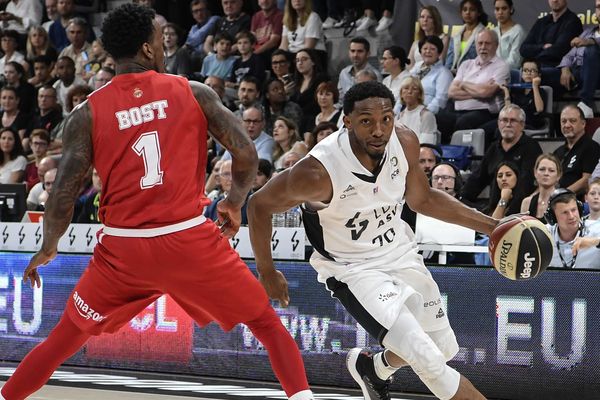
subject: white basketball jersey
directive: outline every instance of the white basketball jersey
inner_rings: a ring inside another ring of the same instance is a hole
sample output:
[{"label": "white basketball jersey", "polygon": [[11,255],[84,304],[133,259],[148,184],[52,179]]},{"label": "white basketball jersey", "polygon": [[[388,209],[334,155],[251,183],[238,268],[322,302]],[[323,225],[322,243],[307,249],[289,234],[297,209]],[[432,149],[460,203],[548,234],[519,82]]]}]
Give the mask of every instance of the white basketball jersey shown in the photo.
[{"label": "white basketball jersey", "polygon": [[348,130],[342,128],[322,141],[310,151],[309,155],[318,160],[326,169],[331,179],[333,194],[329,204],[306,204],[304,212],[304,223],[307,236],[314,248],[324,257],[330,260],[343,263],[362,262],[370,259],[383,257],[399,250],[400,255],[415,247],[414,236],[410,228],[400,217],[402,209],[408,166],[404,152],[396,134],[392,133],[379,167],[374,174],[366,169],[355,156],[350,146]]}]

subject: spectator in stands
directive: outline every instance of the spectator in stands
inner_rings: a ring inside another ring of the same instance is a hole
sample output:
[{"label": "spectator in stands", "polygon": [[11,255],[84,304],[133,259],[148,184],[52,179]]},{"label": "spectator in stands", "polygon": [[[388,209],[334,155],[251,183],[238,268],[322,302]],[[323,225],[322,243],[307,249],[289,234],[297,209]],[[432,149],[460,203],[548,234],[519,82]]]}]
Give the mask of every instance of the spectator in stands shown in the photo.
[{"label": "spectator in stands", "polygon": [[491,184],[490,197],[486,212],[494,218],[499,219],[509,215],[515,214],[520,212],[521,205],[525,195],[524,183],[519,178],[519,167],[510,161],[501,161],[497,166],[495,170],[495,181]]},{"label": "spectator in stands", "polygon": [[428,110],[435,114],[446,107],[448,99],[448,91],[453,79],[453,75],[444,65],[439,56],[443,50],[443,41],[437,36],[427,36],[420,41],[418,47],[422,59],[410,71],[410,75],[418,77],[421,81],[424,91],[424,103]]},{"label": "spectator in stands", "polygon": [[33,158],[27,165],[25,169],[25,178],[26,190],[29,191],[36,184],[40,181],[38,174],[38,166],[41,160],[46,156],[50,141],[50,136],[48,131],[44,129],[34,129],[29,137]]},{"label": "spectator in stands", "polygon": [[37,58],[41,56],[46,56],[48,60],[52,63],[57,59],[57,52],[51,45],[47,31],[40,27],[41,26],[31,27],[27,36],[26,49],[26,59],[30,65],[34,63]]},{"label": "spectator in stands", "polygon": [[229,79],[236,59],[232,54],[232,47],[233,39],[227,32],[217,33],[215,37],[215,49],[216,53],[211,53],[204,58],[200,75],[203,77],[214,75],[220,77],[225,80]]},{"label": "spectator in stands", "polygon": [[[216,197],[206,209],[204,215],[208,218],[214,221],[218,220],[217,204],[226,197],[232,186],[232,160],[226,160],[221,163],[219,170],[219,178],[221,190],[217,197]],[[241,225],[247,225],[247,219],[246,212],[247,202],[241,208]]]},{"label": "spectator in stands", "polygon": [[437,143],[437,126],[435,116],[423,105],[424,97],[424,91],[420,81],[417,77],[409,76],[402,81],[400,88],[400,102],[403,108],[397,117],[398,121],[415,132],[421,143]]},{"label": "spectator in stands", "polygon": [[457,34],[451,37],[448,48],[448,52],[445,63],[446,67],[454,73],[455,73],[464,61],[474,59],[478,56],[476,43],[479,33],[484,30],[488,22],[488,17],[483,8],[481,0],[462,0],[460,4],[460,10],[462,19],[464,24]]},{"label": "spectator in stands", "polygon": [[392,91],[397,103],[400,98],[400,86],[403,80],[410,75],[409,71],[406,69],[406,65],[411,61],[407,59],[405,50],[401,47],[397,46],[390,46],[384,50],[381,60],[381,65],[382,71],[388,75],[383,79],[382,83]]},{"label": "spectator in stands", "polygon": [[[242,121],[245,128],[249,136],[253,140],[259,159],[265,159],[272,162],[272,156],[274,145],[274,139],[264,131],[264,124],[265,124],[263,112],[258,106],[251,106],[244,111]],[[231,159],[231,155],[226,151],[221,158],[223,161]]]},{"label": "spectator in stands", "polygon": [[507,62],[512,69],[518,69],[521,65],[521,60],[520,47],[525,38],[526,33],[522,26],[516,23],[512,18],[515,11],[513,0],[495,0],[494,3],[495,16],[497,21],[497,25],[494,29],[499,37],[499,42],[498,55]]},{"label": "spectator in stands", "polygon": [[523,133],[525,122],[525,113],[519,106],[512,104],[504,107],[500,112],[498,120],[498,127],[500,131],[501,139],[493,142],[486,152],[478,169],[470,175],[462,190],[462,198],[473,204],[477,202],[477,198],[485,187],[493,183],[495,168],[501,161],[511,161],[516,165],[524,193],[532,193],[534,189],[534,166],[537,156],[543,153],[538,142]]},{"label": "spectator in stands", "polygon": [[[67,95],[70,88],[75,85],[84,85],[85,81],[79,76],[75,76],[75,63],[70,57],[64,56],[59,58],[55,67],[58,80],[52,85],[56,90],[59,104],[63,107],[63,114],[65,117],[68,113],[66,109]],[[59,2],[63,0],[59,0]]]},{"label": "spectator in stands", "polygon": [[[283,164],[283,155],[292,149],[295,144],[299,142],[303,144],[297,125],[291,120],[281,116],[275,120],[273,131],[273,138],[275,142],[273,153],[273,164],[276,169],[282,168]],[[304,148],[307,153],[307,149],[305,145]]]},{"label": "spectator in stands", "polygon": [[236,44],[240,57],[235,60],[230,78],[229,79],[232,84],[231,87],[237,87],[244,76],[249,75],[255,77],[260,82],[264,82],[266,66],[263,61],[263,58],[253,53],[253,49],[256,42],[256,39],[254,35],[248,31],[241,31],[236,36]]},{"label": "spectator in stands", "polygon": [[57,11],[57,0],[45,0],[45,4],[46,14],[48,21],[45,22],[41,25],[43,29],[47,32],[49,31],[50,27],[54,21],[60,17]]},{"label": "spectator in stands", "polygon": [[4,127],[0,129],[0,184],[19,183],[23,181],[24,177],[24,172],[27,165],[27,161],[24,155],[19,136],[14,130],[8,127]]},{"label": "spectator in stands", "polygon": [[292,150],[285,153],[282,157],[283,161],[282,162],[282,170],[284,170],[292,167],[306,155],[306,153],[302,153],[298,152]]},{"label": "spectator in stands", "polygon": [[15,90],[19,99],[19,108],[23,113],[28,114],[33,110],[35,103],[36,92],[34,87],[27,82],[26,76],[26,72],[21,64],[13,61],[10,61],[5,65],[4,70],[5,85],[10,86]]},{"label": "spectator in stands", "polygon": [[460,191],[462,184],[462,179],[459,169],[452,164],[445,162],[441,162],[436,164],[431,171],[431,186],[439,190],[443,190],[451,196],[460,199]]},{"label": "spectator in stands", "polygon": [[253,183],[252,192],[256,192],[266,184],[271,177],[273,172],[273,165],[267,160],[259,159],[258,165],[257,174]]},{"label": "spectator in stands", "polygon": [[560,160],[563,173],[559,182],[561,188],[567,188],[582,198],[587,189],[588,181],[592,173],[600,158],[600,145],[585,134],[585,127],[586,121],[582,110],[578,107],[574,105],[568,105],[563,108],[560,117],[560,124],[562,133],[566,140],[566,143],[555,150],[553,154]]},{"label": "spectator in stands", "polygon": [[4,30],[0,35],[0,45],[3,55],[0,59],[0,71],[3,71],[6,63],[12,61],[20,63],[27,70],[29,66],[25,59],[25,57],[22,53],[18,51],[18,45],[19,35],[16,31],[12,30]]},{"label": "spectator in stands", "polygon": [[[154,0],[133,0],[133,3],[141,5],[150,8],[154,10]],[[163,27],[168,23],[167,19],[163,16],[155,12],[154,20],[162,27]]]},{"label": "spectator in stands", "polygon": [[208,4],[208,0],[192,0],[190,4],[192,16],[195,22],[190,29],[184,46],[193,54],[191,55],[201,59],[207,54],[204,50],[204,44],[207,37],[213,30],[220,18],[217,16],[212,16]]},{"label": "spectator in stands", "polygon": [[321,19],[319,18],[318,14],[312,11],[312,0],[286,0],[283,19],[282,39],[279,48],[295,54],[304,49],[315,49],[323,52],[326,50]]},{"label": "spectator in stands", "polygon": [[37,167],[38,177],[39,182],[34,185],[29,192],[28,196],[26,201],[28,210],[36,210],[40,204],[40,197],[44,191],[44,187],[43,183],[46,172],[52,169],[56,169],[58,166],[58,161],[52,157],[46,156],[39,162]]},{"label": "spectator in stands", "polygon": [[[238,32],[250,30],[251,17],[242,11],[243,5],[243,0],[221,0],[222,7],[225,15],[219,19],[207,37],[204,42],[204,50],[207,55],[212,52],[215,45],[218,41],[216,35],[226,33],[231,38],[235,38]],[[233,45],[231,50],[235,53],[237,51],[237,47]]]},{"label": "spectator in stands", "polygon": [[3,12],[0,12],[0,21],[2,21],[1,30],[13,30],[22,35],[26,34],[28,29],[41,24],[43,11],[42,5],[39,0],[10,0],[6,3],[6,7]]},{"label": "spectator in stands", "polygon": [[312,130],[316,115],[321,111],[315,97],[316,89],[320,83],[328,80],[327,76],[321,73],[316,54],[313,49],[303,49],[296,53],[296,68],[295,83],[296,89],[290,99],[299,105],[303,111],[303,119],[300,128],[301,132]]},{"label": "spectator in stands", "polygon": [[90,81],[94,85],[87,84],[91,87],[95,90],[102,87],[112,80],[116,74],[115,71],[108,67],[101,67],[101,69],[95,74],[93,78],[93,83],[91,79]]},{"label": "spectator in stands", "polygon": [[295,82],[293,78],[293,70],[291,67],[291,63],[286,50],[277,49],[272,53],[271,58],[271,69],[273,73],[273,76],[282,81],[284,85],[285,91],[288,96],[294,92],[295,88]]},{"label": "spectator in stands", "polygon": [[[49,29],[49,37],[51,43],[56,50],[60,52],[65,48],[70,45],[67,35],[66,28],[70,20],[76,16],[74,9],[74,0],[58,0],[57,5],[57,11],[60,17],[59,19],[56,19]],[[86,41],[90,43],[95,39],[95,35],[93,29],[88,29],[87,32],[88,36]]]},{"label": "spectator in stands", "polygon": [[86,100],[88,95],[93,91],[86,83],[82,85],[76,85],[69,89],[67,96],[66,107],[69,114],[76,106],[80,104]]},{"label": "spectator in stands", "polygon": [[303,120],[303,112],[299,105],[292,101],[288,101],[284,88],[283,82],[272,76],[265,86],[264,93],[265,93],[263,103],[266,125],[266,132],[271,135],[273,131],[273,125],[277,117],[283,116],[293,121],[299,127]]},{"label": "spectator in stands", "polygon": [[562,171],[560,161],[552,154],[547,153],[537,157],[534,169],[534,174],[537,188],[535,192],[523,200],[521,206],[521,213],[526,213],[539,219],[545,223],[544,215],[548,207],[549,199],[551,195],[557,187]]},{"label": "spectator in stands", "polygon": [[358,36],[351,39],[349,50],[349,57],[352,64],[340,70],[338,85],[338,89],[340,97],[340,101],[343,101],[344,95],[356,82],[355,77],[358,72],[364,69],[372,70],[376,74],[379,81],[381,81],[381,74],[377,69],[368,63],[368,58],[370,54],[370,44],[366,38]]},{"label": "spectator in stands", "polygon": [[531,88],[525,87],[507,87],[507,85],[501,85],[504,95],[504,100],[506,105],[513,103],[519,106],[524,110],[527,119],[526,126],[527,129],[540,129],[544,127],[545,123],[544,117],[545,103],[548,99],[546,97],[546,93],[540,89],[541,83],[541,68],[538,61],[531,59],[524,59],[521,68],[521,81],[526,84],[531,84]]},{"label": "spectator in stands", "polygon": [[239,101],[238,109],[233,113],[241,119],[245,110],[251,107],[259,106],[260,98],[260,90],[259,81],[254,77],[249,75],[243,77],[238,88],[237,93]]},{"label": "spectator in stands", "polygon": [[420,148],[419,163],[420,167],[426,175],[429,178],[433,169],[441,160],[442,155],[442,151],[440,147],[434,144],[426,143],[421,143]]},{"label": "spectator in stands", "polygon": [[[22,147],[29,121],[29,115],[19,108],[19,103],[20,99],[14,87],[10,86],[4,86],[0,91],[0,119],[2,128],[9,128],[18,134],[20,142],[20,147]],[[30,150],[26,146],[25,151]]]},{"label": "spectator in stands", "polygon": [[[33,114],[29,130],[41,129],[50,132],[58,126],[63,119],[61,107],[58,103],[56,89],[49,85],[39,87],[37,98],[37,111]],[[28,142],[26,147],[30,145],[31,137],[24,139]]]},{"label": "spectator in stands", "polygon": [[316,99],[321,111],[315,118],[315,126],[323,122],[337,122],[342,112],[335,107],[339,100],[339,93],[335,85],[330,80],[319,84],[316,90]]},{"label": "spectator in stands", "polygon": [[98,213],[100,202],[100,198],[102,190],[102,184],[99,176],[95,167],[92,172],[92,183],[93,191],[87,198],[82,207],[81,211],[77,217],[76,221],[77,223],[94,224],[101,223],[99,218]]},{"label": "spectator in stands", "polygon": [[570,44],[573,39],[583,32],[582,25],[580,20],[575,13],[568,9],[567,0],[547,0],[552,11],[545,16],[538,19],[530,30],[527,36],[521,46],[520,51],[521,55],[525,58],[538,60],[542,67],[542,77],[558,94],[560,90],[560,83],[555,72],[555,67],[557,67],[565,55],[571,48]]},{"label": "spectator in stands", "polygon": [[476,41],[477,55],[475,59],[465,61],[460,65],[455,78],[449,88],[449,97],[455,100],[455,124],[453,125],[455,130],[471,129],[480,127],[486,129],[486,143],[491,143],[495,130],[495,123],[490,127],[489,123],[495,119],[503,105],[503,98],[500,94],[500,85],[504,85],[508,82],[510,73],[507,63],[495,54],[498,47],[498,37],[494,31],[485,29],[478,33]]},{"label": "spectator in stands", "polygon": [[[591,109],[595,109],[594,98],[595,91],[600,88],[600,75],[598,72],[600,69],[600,25],[597,24],[586,28],[580,35],[570,41],[571,49],[562,59],[558,67],[561,71],[560,82],[563,87],[570,90],[580,87],[579,95],[582,101]],[[595,13],[596,19],[600,22],[600,0],[595,0]]]},{"label": "spectator in stands", "polygon": [[109,55],[107,55],[103,62],[102,60],[101,66],[103,67],[107,67],[112,69],[115,70],[116,66],[116,62],[115,62],[113,57]]},{"label": "spectator in stands", "polygon": [[585,199],[589,209],[589,213],[587,217],[587,222],[596,224],[600,224],[600,179],[596,178],[590,180],[588,190]]},{"label": "spectator in stands", "polygon": [[305,141],[307,145],[307,148],[309,151],[318,143],[334,132],[338,130],[338,128],[336,124],[332,122],[322,122],[317,125],[309,134],[305,135]]},{"label": "spectator in stands", "polygon": [[251,25],[251,31],[256,38],[256,42],[254,46],[254,53],[262,57],[264,64],[270,62],[271,53],[280,46],[282,37],[283,21],[283,12],[277,8],[276,0],[257,0],[260,10],[252,16]]},{"label": "spectator in stands", "polygon": [[549,213],[552,217],[548,227],[553,238],[553,256],[548,266],[569,269],[577,268],[600,269],[600,248],[596,247],[600,244],[600,225],[594,221],[589,222],[583,219],[582,213],[583,209],[575,193],[561,188],[556,190],[552,195],[550,199]]},{"label": "spectator in stands", "polygon": [[86,20],[80,17],[74,17],[67,23],[66,30],[67,36],[70,44],[60,52],[59,57],[69,57],[74,61],[75,67],[75,75],[82,77],[86,82],[93,74],[90,69],[86,69],[86,65],[91,57],[92,52],[92,48],[90,43],[86,41],[87,33],[89,28]]},{"label": "spectator in stands", "polygon": [[54,62],[49,57],[45,55],[41,55],[33,59],[33,75],[27,82],[35,88],[38,89],[45,85],[52,85],[56,80],[56,78],[52,76],[52,71],[54,66]]},{"label": "spectator in stands", "polygon": [[181,31],[179,27],[172,23],[167,23],[162,27],[163,39],[163,44],[165,56],[164,59],[166,72],[172,74],[178,75],[188,78],[191,74],[192,70],[191,65],[191,59],[187,50],[179,46],[179,40],[181,36]]},{"label": "spectator in stands", "polygon": [[52,191],[53,186],[55,181],[58,170],[55,168],[49,170],[44,174],[43,179],[43,191],[39,197],[39,204],[35,211],[45,211],[45,205]]},{"label": "spectator in stands", "polygon": [[446,58],[449,42],[449,37],[443,30],[444,28],[441,15],[438,9],[432,5],[427,5],[422,8],[419,15],[419,28],[417,32],[417,39],[413,42],[409,51],[410,66],[414,66],[422,60],[420,44],[426,37],[433,36],[438,37],[442,44],[438,56],[439,60],[443,63]]}]

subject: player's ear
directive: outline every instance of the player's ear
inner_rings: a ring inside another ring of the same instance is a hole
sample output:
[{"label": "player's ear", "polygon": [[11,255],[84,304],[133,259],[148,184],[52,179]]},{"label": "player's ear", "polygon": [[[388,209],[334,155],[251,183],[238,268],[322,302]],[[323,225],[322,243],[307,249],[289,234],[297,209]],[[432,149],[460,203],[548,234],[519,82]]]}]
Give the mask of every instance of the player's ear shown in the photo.
[{"label": "player's ear", "polygon": [[154,59],[155,55],[151,45],[149,42],[144,42],[142,45],[141,50],[144,56],[149,59]]},{"label": "player's ear", "polygon": [[349,116],[345,115],[343,117],[343,122],[345,127],[349,130],[352,128],[352,124],[350,119]]}]

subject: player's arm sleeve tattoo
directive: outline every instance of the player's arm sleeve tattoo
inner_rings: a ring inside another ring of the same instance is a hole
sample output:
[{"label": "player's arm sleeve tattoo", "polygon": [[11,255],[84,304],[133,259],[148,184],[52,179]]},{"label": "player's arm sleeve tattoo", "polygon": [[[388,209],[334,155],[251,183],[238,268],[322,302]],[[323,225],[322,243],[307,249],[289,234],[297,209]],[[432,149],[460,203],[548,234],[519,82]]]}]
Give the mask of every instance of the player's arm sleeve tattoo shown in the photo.
[{"label": "player's arm sleeve tattoo", "polygon": [[86,101],[68,116],[63,131],[63,153],[55,182],[45,208],[44,219],[44,230],[43,249],[55,249],[61,236],[65,233],[72,219],[75,202],[80,192],[82,184],[92,164],[92,133],[91,112]]}]

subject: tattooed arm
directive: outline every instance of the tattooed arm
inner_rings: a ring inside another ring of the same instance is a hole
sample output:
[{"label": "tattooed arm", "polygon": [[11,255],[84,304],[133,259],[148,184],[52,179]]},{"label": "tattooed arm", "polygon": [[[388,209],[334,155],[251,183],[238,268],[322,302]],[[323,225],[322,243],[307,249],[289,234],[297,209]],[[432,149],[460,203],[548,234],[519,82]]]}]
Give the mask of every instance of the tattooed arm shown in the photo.
[{"label": "tattooed arm", "polygon": [[246,200],[249,191],[256,176],[257,171],[258,159],[254,144],[242,126],[240,121],[231,111],[224,107],[221,101],[214,91],[206,85],[190,81],[191,88],[208,121],[208,130],[230,153],[232,157],[232,187],[225,200],[217,206],[220,221],[223,225],[223,232],[228,236],[233,236],[239,228],[241,218],[240,209]]},{"label": "tattooed arm", "polygon": [[43,226],[44,231],[42,247],[32,258],[24,274],[24,280],[30,279],[32,287],[35,282],[39,288],[41,283],[36,268],[49,262],[56,256],[58,242],[67,229],[72,219],[74,205],[80,190],[81,185],[92,164],[92,123],[91,112],[86,101],[70,114],[64,126],[63,135],[63,154],[53,189],[45,208]]}]

